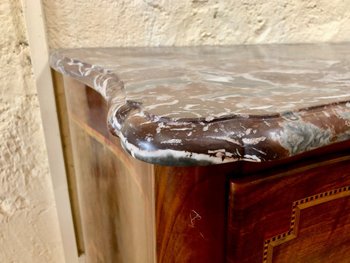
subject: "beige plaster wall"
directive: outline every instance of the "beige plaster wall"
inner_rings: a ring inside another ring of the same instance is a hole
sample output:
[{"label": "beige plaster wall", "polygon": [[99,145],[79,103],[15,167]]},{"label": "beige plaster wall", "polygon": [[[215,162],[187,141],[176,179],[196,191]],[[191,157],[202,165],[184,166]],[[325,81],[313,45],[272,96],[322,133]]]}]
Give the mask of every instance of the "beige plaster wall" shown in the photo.
[{"label": "beige plaster wall", "polygon": [[53,194],[49,174],[47,157],[44,142],[36,90],[32,73],[31,62],[21,5],[19,0],[0,0],[0,124],[0,263],[49,263],[53,262],[60,263],[64,262],[61,242],[58,230],[58,224]]},{"label": "beige plaster wall", "polygon": [[[65,47],[179,45],[302,42],[350,41],[350,0],[231,0],[93,0],[43,0],[47,23],[49,44],[51,48]],[[20,0],[0,0],[0,81],[1,85],[0,108],[0,130],[1,134],[0,155],[0,262],[40,263],[63,262],[63,256],[49,174],[37,97],[32,74],[29,50],[23,19]]]},{"label": "beige plaster wall", "polygon": [[344,0],[74,0],[44,0],[49,36],[49,43],[52,48],[63,47],[96,46],[115,46],[174,45],[225,44],[288,42],[303,42],[338,41],[350,40],[350,0]]}]

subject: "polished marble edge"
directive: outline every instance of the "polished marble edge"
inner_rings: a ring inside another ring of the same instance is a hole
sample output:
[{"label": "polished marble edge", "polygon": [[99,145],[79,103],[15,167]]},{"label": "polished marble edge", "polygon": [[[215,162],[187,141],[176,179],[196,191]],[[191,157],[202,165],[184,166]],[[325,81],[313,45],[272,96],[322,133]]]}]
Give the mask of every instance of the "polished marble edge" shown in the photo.
[{"label": "polished marble edge", "polygon": [[103,68],[61,55],[60,50],[52,53],[50,63],[53,68],[64,75],[69,76],[91,87],[103,96],[110,106],[107,123],[111,133],[120,137],[123,148],[133,156],[146,162],[155,163],[163,165],[203,165],[242,161],[263,162],[285,158],[335,143],[350,139],[350,104],[348,100],[307,108],[267,115],[260,115],[234,114],[214,119],[171,120],[150,115],[143,111],[140,105],[129,100],[125,92],[123,83],[115,73]]}]

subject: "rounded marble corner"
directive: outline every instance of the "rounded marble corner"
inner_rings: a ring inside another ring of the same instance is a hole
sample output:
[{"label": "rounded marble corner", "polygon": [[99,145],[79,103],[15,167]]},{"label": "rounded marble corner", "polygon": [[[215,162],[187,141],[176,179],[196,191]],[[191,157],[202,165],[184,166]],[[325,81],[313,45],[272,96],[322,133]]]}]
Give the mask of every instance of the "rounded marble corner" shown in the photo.
[{"label": "rounded marble corner", "polygon": [[339,142],[350,139],[350,107],[348,102],[344,102],[305,109],[295,112],[288,112],[267,116],[233,116],[207,121],[199,120],[173,121],[149,116],[143,112],[141,106],[127,110],[120,107],[114,111],[110,111],[109,126],[111,133],[118,136],[124,149],[134,157],[143,161],[156,164],[174,166],[210,165],[241,161],[262,162],[278,160],[290,157]]}]

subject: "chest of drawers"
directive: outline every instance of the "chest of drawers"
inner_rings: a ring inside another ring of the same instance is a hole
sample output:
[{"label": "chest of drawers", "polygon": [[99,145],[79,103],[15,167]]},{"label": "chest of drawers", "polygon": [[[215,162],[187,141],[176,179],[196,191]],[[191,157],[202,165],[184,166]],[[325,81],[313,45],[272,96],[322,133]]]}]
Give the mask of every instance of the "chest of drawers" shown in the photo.
[{"label": "chest of drawers", "polygon": [[349,262],[350,254],[350,140],[350,94],[349,83],[350,54],[348,44],[284,45],[175,48],[119,48],[62,50],[52,53],[51,61],[57,84],[63,83],[65,96],[63,107],[67,107],[71,147],[67,147],[67,151],[72,151],[74,168],[69,179],[76,212],[76,222],[81,228],[79,232],[80,248],[85,253],[87,262],[136,262],[250,262]]}]

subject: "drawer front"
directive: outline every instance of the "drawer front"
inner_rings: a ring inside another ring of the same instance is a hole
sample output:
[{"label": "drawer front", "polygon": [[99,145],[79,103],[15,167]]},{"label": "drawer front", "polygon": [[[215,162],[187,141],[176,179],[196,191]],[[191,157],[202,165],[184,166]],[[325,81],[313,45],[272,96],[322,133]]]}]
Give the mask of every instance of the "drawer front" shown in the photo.
[{"label": "drawer front", "polygon": [[253,179],[237,180],[230,180],[230,190],[228,220],[228,262],[257,262],[261,263],[274,262],[286,263],[291,262],[350,262],[350,157],[342,157],[317,164],[313,164],[302,167],[287,169],[288,171],[275,174],[257,176]]}]

